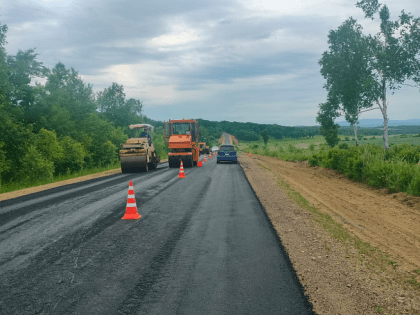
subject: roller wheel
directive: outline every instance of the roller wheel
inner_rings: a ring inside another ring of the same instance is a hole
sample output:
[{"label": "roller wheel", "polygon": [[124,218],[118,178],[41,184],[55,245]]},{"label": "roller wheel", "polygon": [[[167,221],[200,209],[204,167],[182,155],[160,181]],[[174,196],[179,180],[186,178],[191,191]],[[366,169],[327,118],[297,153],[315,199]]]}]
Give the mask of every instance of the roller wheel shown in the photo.
[{"label": "roller wheel", "polygon": [[157,162],[155,161],[150,163],[149,164],[149,169],[153,170],[157,168]]}]

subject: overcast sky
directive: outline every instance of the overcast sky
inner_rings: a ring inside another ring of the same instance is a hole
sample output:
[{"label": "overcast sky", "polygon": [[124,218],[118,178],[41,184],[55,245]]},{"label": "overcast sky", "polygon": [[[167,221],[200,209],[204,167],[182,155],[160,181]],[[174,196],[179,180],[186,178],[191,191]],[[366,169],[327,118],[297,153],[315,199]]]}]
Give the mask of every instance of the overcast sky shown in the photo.
[{"label": "overcast sky", "polygon": [[[76,69],[86,83],[92,83],[95,92],[102,90],[115,82],[124,86],[127,97],[142,100],[145,115],[156,120],[195,118],[287,125],[316,125],[315,119],[319,104],[326,100],[326,92],[323,88],[324,80],[320,74],[318,62],[323,51],[328,49],[328,31],[335,29],[351,15],[364,26],[364,32],[375,34],[378,30],[376,23],[364,19],[363,11],[355,6],[356,0],[175,0],[0,0],[0,23],[8,25],[6,50],[8,54],[16,54],[18,49],[25,50],[36,47],[39,61],[51,69],[58,61]],[[417,88],[403,88],[390,97],[389,119],[420,118],[420,94]],[[387,0],[392,19],[397,17],[402,9],[420,17],[419,0]],[[380,110],[363,114],[361,118],[381,118]]]}]

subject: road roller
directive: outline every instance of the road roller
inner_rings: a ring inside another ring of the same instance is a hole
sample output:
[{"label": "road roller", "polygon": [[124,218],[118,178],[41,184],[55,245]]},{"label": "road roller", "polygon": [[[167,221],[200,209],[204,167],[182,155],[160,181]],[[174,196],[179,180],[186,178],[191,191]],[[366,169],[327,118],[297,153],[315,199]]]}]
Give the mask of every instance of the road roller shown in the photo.
[{"label": "road roller", "polygon": [[146,172],[150,169],[156,169],[157,165],[160,161],[160,157],[157,154],[149,132],[153,132],[153,126],[149,124],[137,124],[133,125],[129,125],[130,129],[144,129],[139,138],[130,138],[125,143],[121,144],[122,148],[119,152],[122,173],[142,172]]}]

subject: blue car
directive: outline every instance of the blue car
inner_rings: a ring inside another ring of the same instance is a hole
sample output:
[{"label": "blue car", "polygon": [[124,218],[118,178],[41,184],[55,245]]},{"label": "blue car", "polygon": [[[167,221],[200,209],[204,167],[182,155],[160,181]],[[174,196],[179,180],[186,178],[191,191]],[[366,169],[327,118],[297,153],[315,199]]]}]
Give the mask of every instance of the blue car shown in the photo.
[{"label": "blue car", "polygon": [[219,148],[217,155],[217,163],[219,163],[222,161],[229,161],[234,163],[237,164],[237,153],[235,149],[234,145],[221,145]]}]

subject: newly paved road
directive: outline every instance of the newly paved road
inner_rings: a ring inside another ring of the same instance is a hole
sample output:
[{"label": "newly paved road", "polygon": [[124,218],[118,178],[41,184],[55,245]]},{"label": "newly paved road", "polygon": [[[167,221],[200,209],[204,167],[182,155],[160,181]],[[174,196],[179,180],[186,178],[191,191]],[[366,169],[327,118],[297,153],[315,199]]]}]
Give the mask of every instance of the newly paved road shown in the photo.
[{"label": "newly paved road", "polygon": [[[157,170],[139,174],[119,174],[61,187],[11,200],[0,202],[0,314],[310,314],[310,305],[303,296],[302,289],[278,240],[239,165],[231,164],[217,164],[212,157],[204,166],[185,169],[186,179],[178,179],[178,169],[170,169],[164,162]],[[133,221],[120,220],[125,211],[129,180],[133,180],[138,209],[143,218]]]},{"label": "newly paved road", "polygon": [[228,145],[232,144],[230,142],[229,134],[225,132],[223,132],[222,135],[223,135],[225,139],[225,143],[223,144],[228,144]]}]

